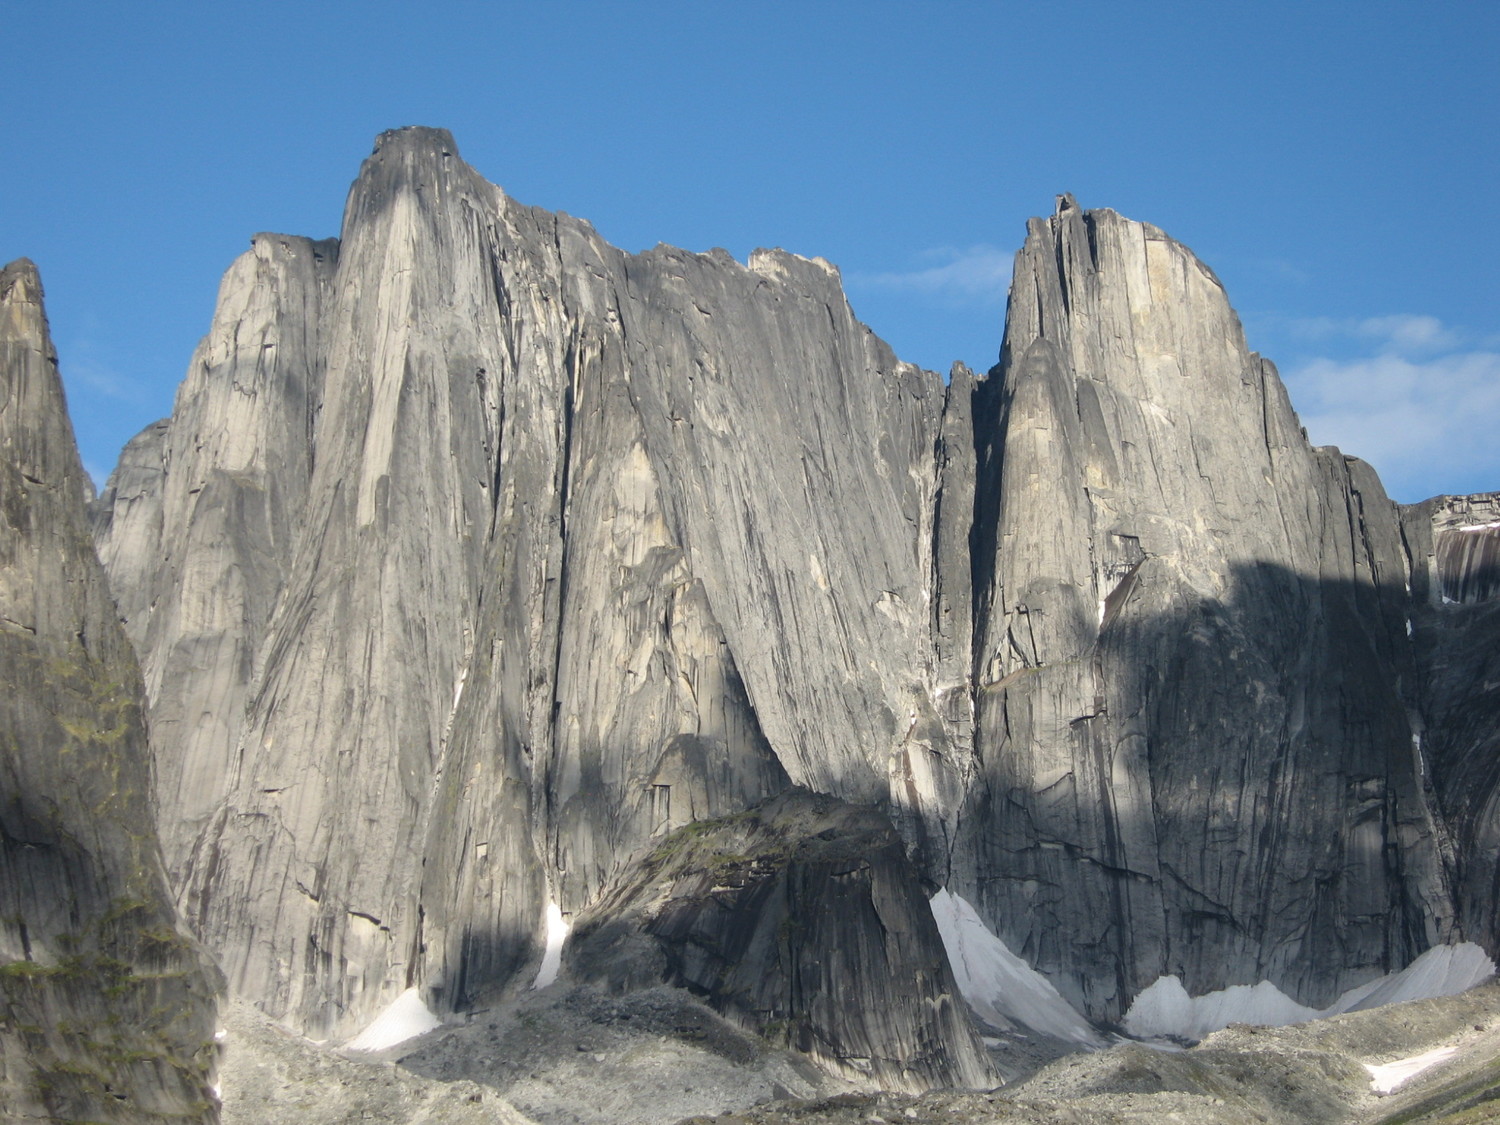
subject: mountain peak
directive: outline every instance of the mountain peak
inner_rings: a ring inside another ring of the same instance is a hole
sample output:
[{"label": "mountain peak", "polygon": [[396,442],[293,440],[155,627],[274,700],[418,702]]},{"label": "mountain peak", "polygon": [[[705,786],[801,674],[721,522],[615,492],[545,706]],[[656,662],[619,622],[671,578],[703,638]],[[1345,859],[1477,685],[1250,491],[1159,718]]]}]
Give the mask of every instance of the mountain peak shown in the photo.
[{"label": "mountain peak", "polygon": [[443,128],[412,125],[384,131],[376,137],[372,155],[391,154],[396,151],[433,154],[442,157],[459,157],[457,146],[450,131]]}]

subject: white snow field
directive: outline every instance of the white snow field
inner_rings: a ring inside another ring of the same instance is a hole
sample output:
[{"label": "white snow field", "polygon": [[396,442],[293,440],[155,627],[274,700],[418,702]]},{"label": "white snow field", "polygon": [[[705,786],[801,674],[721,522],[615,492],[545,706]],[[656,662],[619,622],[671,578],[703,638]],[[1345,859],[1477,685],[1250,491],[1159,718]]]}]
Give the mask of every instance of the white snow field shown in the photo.
[{"label": "white snow field", "polygon": [[1296,1003],[1267,980],[1253,986],[1239,985],[1190,998],[1177,976],[1161,977],[1136,997],[1123,1021],[1126,1033],[1138,1038],[1172,1037],[1196,1041],[1233,1023],[1279,1026],[1418,999],[1436,998],[1461,993],[1494,975],[1495,965],[1479,946],[1469,943],[1430,948],[1404,969],[1348,990],[1326,1009],[1318,1010]]},{"label": "white snow field", "polygon": [[546,924],[547,932],[545,953],[536,977],[531,986],[531,990],[539,990],[547,987],[556,981],[560,970],[563,947],[570,928],[556,902],[549,900],[546,911]]},{"label": "white snow field", "polygon": [[1096,1048],[1105,1046],[1105,1039],[1059,994],[1050,981],[1009,950],[1003,940],[988,930],[971,905],[963,898],[942,888],[929,902],[961,994],[978,1015],[998,1028],[1009,1028],[1018,1022],[1038,1033]]},{"label": "white snow field", "polygon": [[343,1045],[345,1050],[368,1052],[379,1051],[427,1033],[441,1026],[441,1022],[425,1005],[417,988],[413,987],[403,992],[355,1037]]},{"label": "white snow field", "polygon": [[[1407,1001],[1456,995],[1494,976],[1497,967],[1480,946],[1468,942],[1429,949],[1404,969],[1348,990],[1326,1009],[1315,1009],[1296,1002],[1267,980],[1254,985],[1237,985],[1198,996],[1190,996],[1177,976],[1161,977],[1136,997],[1123,1021],[1124,1030],[1136,1039],[1199,1040],[1234,1023],[1281,1026]],[[972,906],[962,896],[941,888],[929,902],[961,994],[977,1014],[999,1029],[1020,1023],[1037,1032],[1091,1047],[1105,1047],[1106,1039],[1058,993],[1054,986],[987,928]]]},{"label": "white snow field", "polygon": [[1422,1054],[1384,1064],[1363,1064],[1371,1076],[1371,1086],[1377,1093],[1390,1094],[1409,1079],[1455,1055],[1460,1049],[1456,1046],[1448,1046],[1426,1052]]}]

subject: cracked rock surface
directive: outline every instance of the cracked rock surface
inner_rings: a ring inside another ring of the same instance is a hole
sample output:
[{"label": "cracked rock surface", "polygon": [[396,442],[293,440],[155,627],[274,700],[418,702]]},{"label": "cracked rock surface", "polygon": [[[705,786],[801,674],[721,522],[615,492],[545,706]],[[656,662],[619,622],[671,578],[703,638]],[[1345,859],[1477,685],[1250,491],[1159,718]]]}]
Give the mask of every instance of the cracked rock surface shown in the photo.
[{"label": "cracked rock surface", "polygon": [[1409,569],[1399,514],[1366,464],[1308,445],[1272,365],[1249,351],[1218,279],[1187,250],[1154,227],[1061,199],[1054,217],[1032,221],[1015,269],[1001,369],[976,394],[980,449],[975,678],[978,772],[963,818],[967,850],[956,880],[1011,948],[1050,976],[1064,996],[1094,1020],[1118,1021],[1135,995],[1161,975],[1177,975],[1192,995],[1265,980],[1314,1007],[1458,934],[1438,822],[1415,748],[1414,646],[1407,632]]},{"label": "cracked rock surface", "polygon": [[156,835],[140,673],[91,541],[85,505],[90,488],[76,449],[34,265],[24,258],[0,269],[0,974],[0,1115],[7,1121],[99,1120],[126,1125],[218,1120],[210,1088],[217,975],[176,917]]},{"label": "cracked rock surface", "polygon": [[[579,219],[520,204],[464,163],[446,131],[413,127],[382,134],[350,191],[338,240],[261,234],[231,267],[171,417],[133,440],[95,509],[97,543],[144,671],[167,866],[183,912],[223,964],[232,992],[306,1035],[346,1039],[411,986],[445,1016],[497,1004],[536,975],[550,907],[597,932],[617,910],[655,966],[752,1027],[814,1018],[821,998],[774,999],[810,980],[844,1006],[808,1033],[823,1060],[865,1060],[896,1086],[978,1081],[971,1026],[922,1007],[948,990],[929,970],[920,899],[946,886],[1090,1020],[1116,1026],[1140,991],[1171,973],[1193,994],[1266,980],[1310,1007],[1405,964],[1432,945],[1469,939],[1496,947],[1495,542],[1492,496],[1394,506],[1366,464],[1308,444],[1273,366],[1253,353],[1213,272],[1157,228],[1063,198],[1051,218],[1033,220],[1017,262],[1000,365],[982,378],[957,365],[947,380],[904,363],[852,314],[834,266],[785,252],[618,251]],[[732,894],[688,886],[706,871],[650,871],[663,843],[800,789],[842,803],[877,843],[852,895],[827,867],[747,870]],[[709,960],[682,951],[726,942],[718,903],[745,928],[802,926],[808,943],[791,953],[767,940]],[[665,945],[657,895],[698,905]],[[635,964],[594,961],[589,978],[620,984]]]}]

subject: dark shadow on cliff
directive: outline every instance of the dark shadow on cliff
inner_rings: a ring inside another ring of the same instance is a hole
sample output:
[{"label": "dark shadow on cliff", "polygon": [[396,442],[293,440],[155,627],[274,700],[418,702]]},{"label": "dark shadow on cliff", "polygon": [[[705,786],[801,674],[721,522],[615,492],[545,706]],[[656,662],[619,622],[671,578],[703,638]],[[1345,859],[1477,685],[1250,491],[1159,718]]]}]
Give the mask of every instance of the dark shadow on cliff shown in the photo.
[{"label": "dark shadow on cliff", "polygon": [[[994,1085],[995,1077],[957,991],[922,884],[891,822],[881,812],[795,788],[732,815],[691,823],[663,837],[615,878],[599,899],[577,918],[566,949],[564,980],[599,985],[613,997],[645,992],[663,985],[683,989],[760,1042],[761,1052],[789,1047],[843,1078],[904,1090]],[[419,1071],[426,1065],[420,1052],[403,1062]]]},{"label": "dark shadow on cliff", "polygon": [[[1105,601],[1096,643],[1072,659],[1017,672],[976,692],[980,767],[962,818],[959,869],[977,873],[971,885],[956,884],[1015,952],[1048,974],[1067,998],[1097,1021],[1117,1023],[1135,995],[1161,975],[1176,974],[1192,995],[1268,979],[1297,1001],[1319,1008],[1350,987],[1404,966],[1433,944],[1476,939],[1494,954],[1494,864],[1481,845],[1495,818],[1494,723],[1485,725],[1486,683],[1500,683],[1500,605],[1428,605],[1425,583],[1328,581],[1267,564],[1233,567],[1222,597],[1201,597],[1160,560],[1143,557]],[[787,880],[786,848],[717,841],[749,814],[692,824],[627,864],[611,890],[583,915],[564,972],[623,992],[681,984],[756,1032],[772,1031],[805,1050],[800,1022],[848,988],[833,977],[806,977],[803,964],[868,972],[868,929],[837,893],[848,872]],[[472,981],[471,1017],[524,981]],[[824,1051],[848,1050],[844,1030],[822,1033]],[[653,915],[642,904],[665,893],[675,906]],[[912,871],[898,881],[907,897],[920,883]],[[857,1022],[871,1005],[859,1000],[844,1016]],[[878,849],[864,849],[867,878]]]},{"label": "dark shadow on cliff", "polygon": [[[1268,979],[1298,1001],[1320,1008],[1347,988],[1403,966],[1433,944],[1473,938],[1495,953],[1493,863],[1477,848],[1492,811],[1465,828],[1451,849],[1437,798],[1454,808],[1449,778],[1467,770],[1492,806],[1496,773],[1482,726],[1467,720],[1475,676],[1434,674],[1434,653],[1451,652],[1447,667],[1496,664],[1494,608],[1414,604],[1402,582],[1327,581],[1268,564],[1235,566],[1220,597],[1202,597],[1162,560],[1145,557],[1105,599],[1096,642],[1067,660],[1014,672],[976,691],[980,768],[959,830],[976,882],[962,888],[1012,950],[1049,975],[1068,999],[1098,1021],[1117,1022],[1135,995],[1161,975],[1177,974],[1191,994]],[[1476,865],[1492,880],[1455,914],[1453,888],[1472,885]]]}]

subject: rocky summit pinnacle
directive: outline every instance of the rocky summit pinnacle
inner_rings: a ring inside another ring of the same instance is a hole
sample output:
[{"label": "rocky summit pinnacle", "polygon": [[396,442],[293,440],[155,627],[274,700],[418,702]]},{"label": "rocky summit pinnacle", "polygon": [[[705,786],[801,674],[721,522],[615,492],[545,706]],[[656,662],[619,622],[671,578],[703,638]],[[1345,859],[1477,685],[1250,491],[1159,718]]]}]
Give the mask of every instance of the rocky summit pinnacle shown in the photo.
[{"label": "rocky summit pinnacle", "polygon": [[1250,352],[1217,277],[1163,232],[1108,211],[1081,211],[1064,196],[1053,219],[1033,222],[1016,264],[1000,378],[984,390],[995,426],[982,436],[980,596],[976,633],[979,775],[966,820],[973,894],[1011,948],[1023,948],[1089,1016],[1114,1021],[1153,979],[1177,975],[1193,995],[1264,979],[1316,1006],[1455,934],[1438,826],[1413,749],[1412,647],[1404,632],[1407,571],[1397,513],[1367,466],[1307,445],[1273,367]]},{"label": "rocky summit pinnacle", "polygon": [[[1213,271],[1157,228],[1059,196],[1052,217],[1031,220],[1015,269],[999,365],[984,377],[956,365],[948,379],[904,363],[852,313],[833,266],[779,250],[622,253],[582,221],[519,204],[464,163],[446,131],[410,128],[382,134],[350,191],[337,241],[261,233],[230,269],[171,416],[134,439],[94,510],[96,543],[144,676],[164,862],[181,911],[224,967],[232,994],[314,1038],[350,1036],[412,988],[439,1016],[471,1013],[536,981],[552,918],[577,924],[561,955],[561,980],[627,992],[667,984],[688,990],[742,1029],[801,1050],[832,1074],[904,1089],[988,1084],[994,1069],[977,1032],[1095,1042],[1165,977],[1194,997],[1263,982],[1300,1010],[1321,1009],[1442,944],[1496,942],[1494,725],[1489,723],[1496,599],[1493,496],[1397,507],[1365,464],[1308,444],[1273,366],[1253,353]],[[945,927],[924,905],[941,888]]]}]

